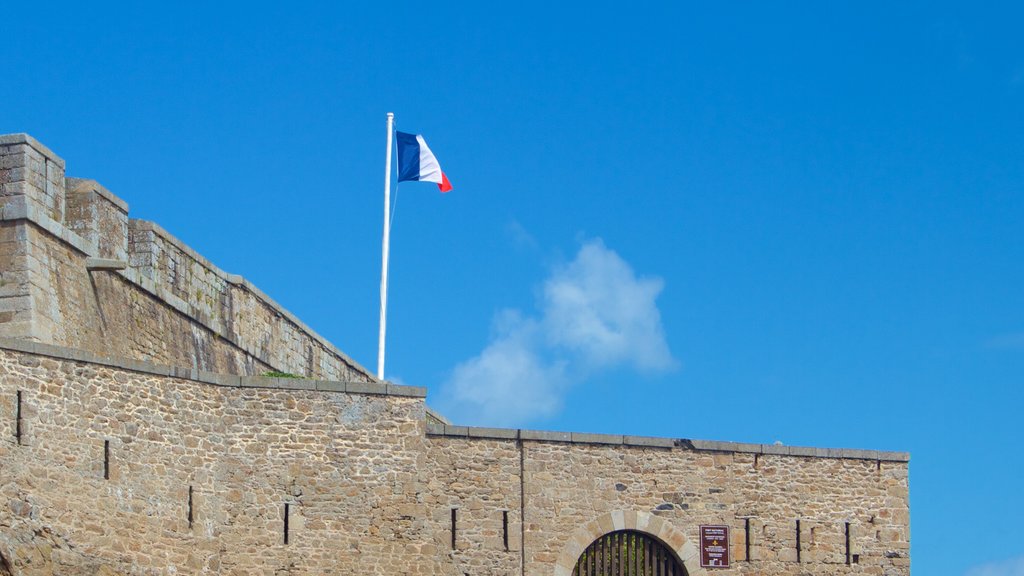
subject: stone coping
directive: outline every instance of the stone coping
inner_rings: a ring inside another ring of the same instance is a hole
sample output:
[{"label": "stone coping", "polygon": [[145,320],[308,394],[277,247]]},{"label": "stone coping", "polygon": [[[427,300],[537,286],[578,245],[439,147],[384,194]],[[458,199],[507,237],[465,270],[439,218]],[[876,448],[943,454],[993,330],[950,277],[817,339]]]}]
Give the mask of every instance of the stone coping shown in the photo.
[{"label": "stone coping", "polygon": [[57,164],[63,169],[65,168],[65,161],[53,152],[47,147],[31,136],[25,133],[14,133],[10,134],[4,134],[0,135],[0,146],[4,146],[22,144],[27,144],[49,160]]},{"label": "stone coping", "polygon": [[910,453],[871,450],[803,447],[768,444],[761,444],[621,435],[615,435],[516,429],[490,428],[444,425],[427,421],[427,435],[476,439],[525,440],[595,445],[607,445],[671,449],[680,448],[704,452],[747,453],[757,454],[823,458],[852,459],[897,462],[910,462]]},{"label": "stone coping", "polygon": [[422,398],[426,398],[426,388],[398,385],[386,382],[331,381],[253,376],[243,376],[215,373],[189,368],[163,366],[139,360],[103,356],[82,350],[11,338],[0,338],[0,349],[49,357],[61,360],[81,362],[147,374],[179,378],[217,386],[240,388],[263,388],[293,390],[313,390],[317,391]]}]

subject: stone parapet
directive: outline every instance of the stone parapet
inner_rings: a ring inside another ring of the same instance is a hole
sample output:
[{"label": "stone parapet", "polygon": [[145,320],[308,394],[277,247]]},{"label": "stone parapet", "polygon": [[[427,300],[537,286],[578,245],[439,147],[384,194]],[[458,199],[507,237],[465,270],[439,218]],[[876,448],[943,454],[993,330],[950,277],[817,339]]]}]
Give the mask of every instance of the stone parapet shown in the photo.
[{"label": "stone parapet", "polygon": [[[302,367],[291,371],[306,375],[340,376],[339,368],[332,366],[331,357],[341,359],[346,364],[357,369],[369,378],[373,376],[344,353],[243,277],[225,272],[155,223],[132,218],[129,222],[130,270],[125,275],[234,345],[274,366]],[[281,346],[282,343],[303,342],[302,346]]]},{"label": "stone parapet", "polygon": [[589,445],[602,445],[656,448],[678,448],[700,452],[712,452],[847,459],[895,462],[910,462],[910,453],[900,452],[854,449],[805,447],[683,439],[621,435],[615,435],[518,429],[484,428],[449,425],[437,422],[428,422],[427,435],[443,437],[501,439]]},{"label": "stone parapet", "polygon": [[89,179],[67,178],[67,210],[66,214],[67,226],[95,247],[98,257],[120,260],[128,260],[128,214],[129,208],[127,203],[114,195],[96,181]]},{"label": "stone parapet", "polygon": [[88,351],[0,336],[0,349],[58,359],[92,364],[150,375],[172,377],[217,386],[241,388],[263,388],[285,390],[311,390],[352,394],[364,394],[416,398],[426,398],[427,388],[378,382],[350,381],[329,381],[287,377],[243,376],[210,372],[192,368],[165,366],[139,360],[99,355]]},{"label": "stone parapet", "polygon": [[[652,448],[680,448],[703,452],[738,453],[905,462],[910,460],[910,453],[856,449],[804,447],[622,435],[615,435],[451,425],[440,422],[437,415],[427,419],[426,432],[429,436],[501,440],[516,440],[591,445],[615,445]],[[386,383],[355,381],[346,382],[274,377],[251,377],[214,373],[190,368],[163,366],[143,361],[99,355],[82,350],[10,338],[0,337],[0,349],[28,353],[65,360],[84,362],[146,374],[175,377],[218,386],[267,388],[386,395],[419,398],[427,398],[427,388]]]},{"label": "stone parapet", "polygon": [[582,552],[596,539],[622,529],[649,535],[666,547],[693,576],[713,572],[700,567],[695,551],[702,525],[728,525],[735,568],[727,573],[773,576],[870,574],[909,575],[910,540],[907,462],[844,458],[842,451],[608,435],[452,426],[427,413],[422,389],[368,381],[331,382],[301,379],[236,376],[120,358],[18,339],[0,339],[0,467],[0,554],[13,574],[138,574],[141,565],[147,574],[416,574],[427,576],[474,574],[570,575]]},{"label": "stone parapet", "polygon": [[27,203],[36,207],[55,220],[61,221],[64,217],[65,197],[65,183],[64,179],[65,161],[27,134],[0,135],[0,209],[10,201],[19,197]]},{"label": "stone parapet", "polygon": [[0,335],[171,364],[190,364],[198,370],[246,375],[275,371],[328,380],[376,380],[369,372],[244,278],[223,271],[155,223],[128,218],[128,205],[93,179],[64,178],[64,161],[27,134],[0,135],[0,276]]}]

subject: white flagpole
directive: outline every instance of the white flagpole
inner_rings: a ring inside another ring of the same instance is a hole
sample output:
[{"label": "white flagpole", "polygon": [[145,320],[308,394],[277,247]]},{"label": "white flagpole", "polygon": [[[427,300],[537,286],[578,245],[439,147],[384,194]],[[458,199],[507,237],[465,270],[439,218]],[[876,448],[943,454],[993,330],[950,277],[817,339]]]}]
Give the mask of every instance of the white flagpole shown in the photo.
[{"label": "white flagpole", "polygon": [[384,380],[384,370],[387,294],[390,223],[390,196],[393,126],[394,114],[389,112],[387,116],[387,146],[384,193],[384,217],[382,251],[382,266],[380,296],[380,311],[378,355],[377,376],[379,380]]}]

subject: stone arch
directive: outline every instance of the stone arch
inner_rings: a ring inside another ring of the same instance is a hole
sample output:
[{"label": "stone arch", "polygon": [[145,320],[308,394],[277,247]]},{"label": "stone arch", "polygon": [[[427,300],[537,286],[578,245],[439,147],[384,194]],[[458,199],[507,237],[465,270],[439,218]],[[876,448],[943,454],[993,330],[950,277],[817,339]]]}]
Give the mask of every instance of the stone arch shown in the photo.
[{"label": "stone arch", "polygon": [[634,530],[652,536],[661,542],[675,554],[690,576],[706,576],[707,572],[700,567],[697,545],[688,540],[684,533],[662,518],[644,512],[628,511],[613,511],[598,517],[579,527],[564,546],[555,564],[554,576],[572,576],[573,570],[580,556],[590,544],[605,534],[620,530]]}]

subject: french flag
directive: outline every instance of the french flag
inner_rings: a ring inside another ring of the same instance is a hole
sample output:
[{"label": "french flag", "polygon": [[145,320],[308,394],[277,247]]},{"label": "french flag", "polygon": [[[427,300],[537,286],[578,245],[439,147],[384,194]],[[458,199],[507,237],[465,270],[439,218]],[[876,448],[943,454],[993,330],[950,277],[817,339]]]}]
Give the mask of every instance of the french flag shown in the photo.
[{"label": "french flag", "polygon": [[399,172],[398,181],[420,181],[433,182],[437,184],[441,192],[449,192],[452,187],[447,177],[442,171],[436,158],[425,142],[422,136],[396,131],[398,163]]}]

